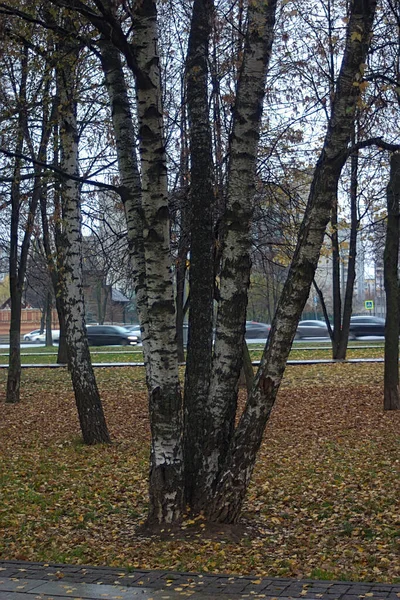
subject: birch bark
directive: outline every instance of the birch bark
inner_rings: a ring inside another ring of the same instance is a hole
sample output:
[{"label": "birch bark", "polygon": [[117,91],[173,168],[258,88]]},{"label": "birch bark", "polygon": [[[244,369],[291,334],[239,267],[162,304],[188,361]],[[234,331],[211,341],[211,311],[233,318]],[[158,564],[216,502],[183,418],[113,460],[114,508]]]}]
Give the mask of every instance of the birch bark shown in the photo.
[{"label": "birch bark", "polygon": [[158,37],[156,3],[152,0],[144,0],[137,8],[135,15],[137,19],[134,42],[134,50],[139,72],[136,77],[137,106],[139,125],[139,145],[142,179],[143,239],[146,270],[147,304],[149,337],[147,349],[150,367],[148,377],[150,422],[152,435],[149,490],[150,494],[149,522],[172,522],[178,519],[182,513],[184,501],[182,437],[182,402],[178,371],[178,362],[176,342],[174,294],[171,267],[167,175],[163,121],[159,58],[157,52]]},{"label": "birch bark", "polygon": [[234,115],[233,131],[230,146],[230,160],[228,176],[227,206],[224,221],[223,255],[220,279],[220,297],[218,309],[213,368],[207,403],[210,417],[206,432],[207,436],[203,448],[203,458],[200,471],[201,488],[198,492],[199,502],[197,508],[208,510],[225,456],[234,431],[239,376],[242,365],[244,336],[247,302],[247,293],[250,277],[250,226],[253,213],[254,182],[256,159],[267,71],[272,48],[277,0],[266,2],[251,2],[248,9],[248,26],[242,67],[240,73]]},{"label": "birch bark", "polygon": [[279,389],[288,356],[301,312],[307,299],[317,264],[323,239],[337,191],[338,180],[344,163],[353,128],[357,101],[360,94],[359,83],[370,42],[372,25],[376,7],[376,0],[354,0],[351,7],[351,13],[347,28],[345,50],[323,148],[315,169],[304,220],[301,226],[298,243],[272,326],[270,334],[250,396],[228,451],[225,464],[220,475],[213,503],[208,512],[210,518],[217,521],[234,522],[238,519],[262,437]]},{"label": "birch bark", "polygon": [[[128,92],[119,51],[109,40],[102,36],[99,46],[101,61],[111,108],[113,127],[115,136],[119,171],[121,179],[121,198],[123,203],[127,225],[130,260],[132,265],[137,305],[142,331],[143,346],[148,349],[148,325],[147,308],[146,269],[144,259],[143,232],[143,222],[141,204],[141,180],[136,155],[137,137],[135,133]],[[145,352],[146,369],[149,376],[150,367],[148,359],[149,353]]]},{"label": "birch bark", "polygon": [[[79,182],[64,177],[61,184],[62,229],[60,237],[60,246],[59,292],[63,299],[68,360],[83,439],[86,444],[107,443],[111,442],[109,436],[101,402],[91,362],[85,327],[85,316],[82,281],[81,220]],[[76,99],[74,95],[75,68],[79,52],[78,46],[71,41],[63,41],[59,47],[61,59],[56,69],[57,91],[60,99],[59,106],[60,139],[61,155],[60,165],[63,172],[74,176],[78,176],[78,137],[76,117]]]},{"label": "birch bark", "polygon": [[[137,6],[131,15],[135,23],[135,35],[131,44],[113,14],[114,2],[98,4],[101,15],[90,10],[78,0],[71,0],[70,7],[85,15],[103,35],[105,41],[110,41],[124,56],[128,65],[135,77],[137,110],[139,129],[138,134],[141,170],[141,199],[140,214],[143,239],[143,262],[146,290],[140,300],[144,317],[144,349],[149,397],[150,420],[152,435],[150,465],[150,499],[149,522],[171,522],[178,519],[183,509],[182,399],[178,374],[173,286],[171,263],[166,158],[163,125],[162,100],[159,59],[157,49],[158,39],[156,3],[152,0],[145,0]],[[51,0],[57,5],[59,0]]]}]

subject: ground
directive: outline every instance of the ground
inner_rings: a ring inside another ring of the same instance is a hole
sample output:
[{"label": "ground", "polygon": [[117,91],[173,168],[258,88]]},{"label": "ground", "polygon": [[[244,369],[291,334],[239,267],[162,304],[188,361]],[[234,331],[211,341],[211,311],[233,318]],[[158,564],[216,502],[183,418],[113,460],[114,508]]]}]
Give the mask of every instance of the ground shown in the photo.
[{"label": "ground", "polygon": [[[68,372],[60,370],[24,370],[22,386],[22,401],[17,407],[0,403],[0,436],[2,501],[0,507],[0,558],[179,570],[330,579],[400,581],[400,520],[398,501],[400,494],[400,412],[383,412],[383,365],[366,364],[289,367],[262,446],[240,526],[235,528],[209,528],[202,518],[194,519],[188,514],[179,528],[152,535],[142,529],[147,507],[148,425],[146,394],[142,369],[100,369],[96,372],[113,441],[112,447],[84,447],[80,441],[79,429]],[[5,370],[0,373],[3,400],[6,375]]]}]

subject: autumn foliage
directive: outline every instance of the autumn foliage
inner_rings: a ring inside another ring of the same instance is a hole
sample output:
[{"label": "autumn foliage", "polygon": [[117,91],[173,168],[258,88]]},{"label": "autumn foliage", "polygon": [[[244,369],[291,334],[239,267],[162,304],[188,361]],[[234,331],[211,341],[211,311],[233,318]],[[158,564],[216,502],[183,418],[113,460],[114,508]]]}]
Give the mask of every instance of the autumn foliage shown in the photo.
[{"label": "autumn foliage", "polygon": [[98,380],[113,442],[111,446],[88,447],[82,444],[72,388],[67,373],[61,370],[31,370],[23,372],[22,401],[19,405],[0,404],[0,433],[2,502],[0,508],[0,558],[169,569],[195,571],[357,580],[398,581],[400,577],[399,546],[400,518],[398,507],[400,492],[399,432],[400,413],[382,411],[383,365],[359,364],[289,366],[263,442],[240,525],[210,527],[199,517],[193,520],[188,513],[180,525],[154,534],[142,528],[147,512],[147,488],[149,429],[144,374],[140,368],[98,369]]}]

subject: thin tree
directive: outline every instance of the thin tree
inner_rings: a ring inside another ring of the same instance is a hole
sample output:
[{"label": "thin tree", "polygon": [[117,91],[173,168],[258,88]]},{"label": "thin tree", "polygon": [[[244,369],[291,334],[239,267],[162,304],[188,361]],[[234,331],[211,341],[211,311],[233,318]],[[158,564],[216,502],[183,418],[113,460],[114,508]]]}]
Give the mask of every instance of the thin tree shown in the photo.
[{"label": "thin tree", "polygon": [[384,255],[384,282],[386,294],[385,352],[384,375],[384,410],[400,410],[399,375],[399,346],[400,324],[400,310],[399,305],[400,301],[398,267],[400,224],[400,153],[393,153],[390,160],[390,177],[387,189],[387,225]]},{"label": "thin tree", "polygon": [[[21,58],[21,74],[20,89],[18,99],[18,120],[14,175],[11,186],[11,200],[10,265],[10,288],[11,306],[9,367],[8,371],[6,401],[12,403],[18,402],[20,398],[20,384],[21,370],[20,347],[22,295],[34,222],[42,187],[42,166],[36,162],[34,167],[33,186],[28,204],[28,209],[24,234],[23,235],[20,253],[18,258],[18,241],[22,200],[21,179],[21,172],[23,163],[22,154],[25,141],[34,155],[34,152],[29,135],[27,87],[29,67],[29,49],[25,43]],[[41,126],[41,134],[37,158],[41,161],[45,156],[51,131],[49,105],[49,83],[44,86],[42,121]]]}]

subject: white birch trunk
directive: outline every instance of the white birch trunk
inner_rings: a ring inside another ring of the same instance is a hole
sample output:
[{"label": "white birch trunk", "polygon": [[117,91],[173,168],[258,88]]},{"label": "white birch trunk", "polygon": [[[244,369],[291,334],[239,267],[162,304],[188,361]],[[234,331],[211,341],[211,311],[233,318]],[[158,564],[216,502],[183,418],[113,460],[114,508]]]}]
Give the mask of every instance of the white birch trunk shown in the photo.
[{"label": "white birch trunk", "polygon": [[272,0],[267,4],[256,2],[250,4],[248,11],[248,27],[245,50],[234,111],[234,122],[230,150],[230,160],[228,178],[228,196],[224,227],[225,234],[220,282],[220,297],[218,309],[214,364],[208,400],[208,406],[212,420],[208,433],[208,446],[203,462],[203,471],[199,479],[205,483],[202,491],[203,509],[209,507],[219,473],[234,431],[238,384],[242,363],[248,287],[250,278],[250,248],[251,242],[250,229],[253,210],[255,169],[266,77],[272,48],[275,19],[276,0]]},{"label": "white birch trunk", "polygon": [[376,7],[375,0],[354,0],[347,30],[346,46],[324,145],[315,170],[305,216],[301,227],[298,244],[278,306],[266,348],[250,396],[230,447],[224,467],[219,479],[213,506],[209,512],[210,518],[218,521],[234,522],[238,519],[263,434],[278,392],[300,315],[308,296],[319,256],[325,231],[330,218],[331,209],[336,196],[339,177],[346,158],[346,153],[353,129],[356,107],[360,92],[359,85],[370,41],[372,25]]},{"label": "white birch trunk", "polygon": [[173,284],[171,267],[167,175],[163,121],[159,58],[157,52],[158,39],[156,5],[152,0],[144,0],[136,11],[137,23],[134,48],[140,75],[136,80],[142,184],[143,242],[146,272],[147,309],[149,339],[145,352],[148,377],[151,432],[150,501],[149,521],[162,522],[171,522],[178,519],[183,509],[182,403],[178,372]]},{"label": "white birch trunk", "polygon": [[[66,178],[62,180],[61,193],[62,215],[62,248],[60,276],[60,291],[64,305],[68,361],[83,438],[86,444],[106,443],[110,441],[97,386],[91,362],[85,327],[85,314],[82,281],[81,221],[79,182]],[[73,96],[74,91],[75,62],[79,53],[76,47],[66,43],[64,49],[68,46],[67,58],[57,66],[57,90],[60,98],[59,109],[61,158],[60,165],[63,172],[74,176],[78,176],[78,135],[76,119],[76,102]]]},{"label": "white birch trunk", "polygon": [[[150,356],[148,344],[149,337],[148,328],[146,274],[143,240],[143,225],[141,203],[141,181],[136,154],[137,139],[135,132],[129,100],[129,96],[119,52],[115,46],[103,37],[100,44],[102,66],[104,73],[111,108],[113,127],[115,137],[119,170],[121,181],[120,191],[126,217],[130,258],[133,271],[137,308],[142,331],[142,339],[146,357]],[[146,358],[145,365],[149,376],[149,362]]]}]

